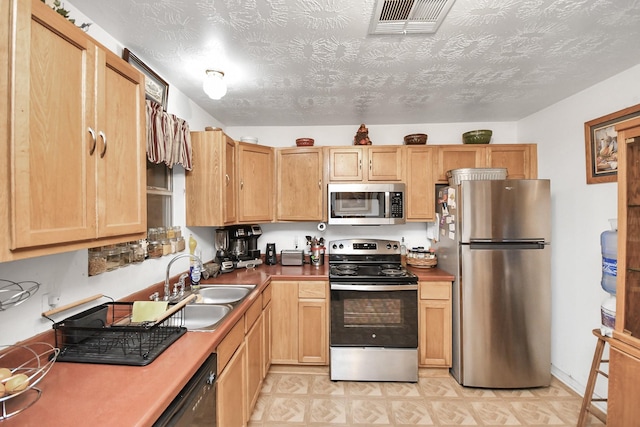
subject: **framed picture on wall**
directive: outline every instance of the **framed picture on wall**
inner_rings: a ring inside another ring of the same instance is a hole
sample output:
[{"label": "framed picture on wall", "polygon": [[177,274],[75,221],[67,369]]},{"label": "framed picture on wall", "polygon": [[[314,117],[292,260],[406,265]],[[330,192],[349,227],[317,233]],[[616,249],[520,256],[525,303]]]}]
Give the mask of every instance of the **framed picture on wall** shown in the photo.
[{"label": "framed picture on wall", "polygon": [[161,105],[164,111],[166,111],[167,107],[169,84],[130,51],[126,47],[123,52],[123,59],[140,71],[145,75],[145,97]]},{"label": "framed picture on wall", "polygon": [[617,134],[615,130],[615,126],[620,123],[636,117],[640,116],[640,104],[638,104],[590,121],[584,124],[585,134],[586,160],[586,178],[587,184],[593,184],[617,181],[618,159],[618,147]]}]

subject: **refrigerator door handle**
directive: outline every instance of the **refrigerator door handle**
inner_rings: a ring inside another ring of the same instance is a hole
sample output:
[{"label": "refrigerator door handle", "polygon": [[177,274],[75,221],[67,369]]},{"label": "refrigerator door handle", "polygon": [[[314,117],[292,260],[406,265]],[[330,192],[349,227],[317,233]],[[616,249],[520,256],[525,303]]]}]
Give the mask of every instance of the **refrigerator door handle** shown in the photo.
[{"label": "refrigerator door handle", "polygon": [[546,244],[544,241],[533,241],[529,242],[525,241],[515,241],[513,242],[471,242],[469,245],[470,249],[475,250],[480,250],[521,249],[544,249]]}]

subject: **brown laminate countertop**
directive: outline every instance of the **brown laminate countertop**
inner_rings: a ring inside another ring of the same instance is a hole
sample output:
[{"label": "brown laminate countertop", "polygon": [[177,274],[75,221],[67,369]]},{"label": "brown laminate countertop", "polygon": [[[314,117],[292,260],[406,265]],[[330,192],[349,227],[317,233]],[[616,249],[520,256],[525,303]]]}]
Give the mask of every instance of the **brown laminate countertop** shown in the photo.
[{"label": "brown laminate countertop", "polygon": [[[179,339],[150,364],[145,367],[56,362],[46,376],[37,386],[42,392],[40,399],[25,411],[1,422],[2,427],[50,427],[79,425],[104,426],[148,426],[152,425],[229,331],[242,317],[247,309],[272,280],[290,280],[303,281],[328,279],[328,266],[282,266],[278,264],[272,266],[262,265],[254,269],[244,269],[222,274],[214,279],[203,280],[202,284],[257,284],[256,289],[240,304],[216,330],[211,332],[189,331]],[[452,281],[453,276],[439,269],[411,269],[423,281]],[[33,390],[6,402],[8,413],[20,408],[22,397],[31,397]],[[157,284],[131,296],[125,300],[145,299],[155,290],[161,288],[163,284]]]}]

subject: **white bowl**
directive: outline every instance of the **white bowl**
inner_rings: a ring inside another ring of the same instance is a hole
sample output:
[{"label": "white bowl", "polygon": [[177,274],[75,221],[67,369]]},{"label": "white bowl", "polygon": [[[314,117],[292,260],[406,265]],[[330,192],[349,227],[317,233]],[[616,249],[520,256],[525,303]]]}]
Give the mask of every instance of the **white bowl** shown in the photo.
[{"label": "white bowl", "polygon": [[240,139],[241,142],[253,143],[257,144],[258,142],[258,138],[250,136],[242,136]]}]

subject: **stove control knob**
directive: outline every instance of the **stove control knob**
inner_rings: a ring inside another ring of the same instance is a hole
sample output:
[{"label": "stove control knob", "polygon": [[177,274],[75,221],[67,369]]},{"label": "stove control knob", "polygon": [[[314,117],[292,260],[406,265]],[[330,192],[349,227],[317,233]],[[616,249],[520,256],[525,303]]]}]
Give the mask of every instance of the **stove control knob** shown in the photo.
[{"label": "stove control knob", "polygon": [[335,243],[332,245],[332,249],[335,249],[333,250],[337,249],[337,245]]},{"label": "stove control knob", "polygon": [[344,249],[344,245],[342,244],[343,243],[339,244],[339,248],[341,249]]},{"label": "stove control knob", "polygon": [[393,247],[394,250],[396,250],[400,247],[396,244],[394,244]]}]

